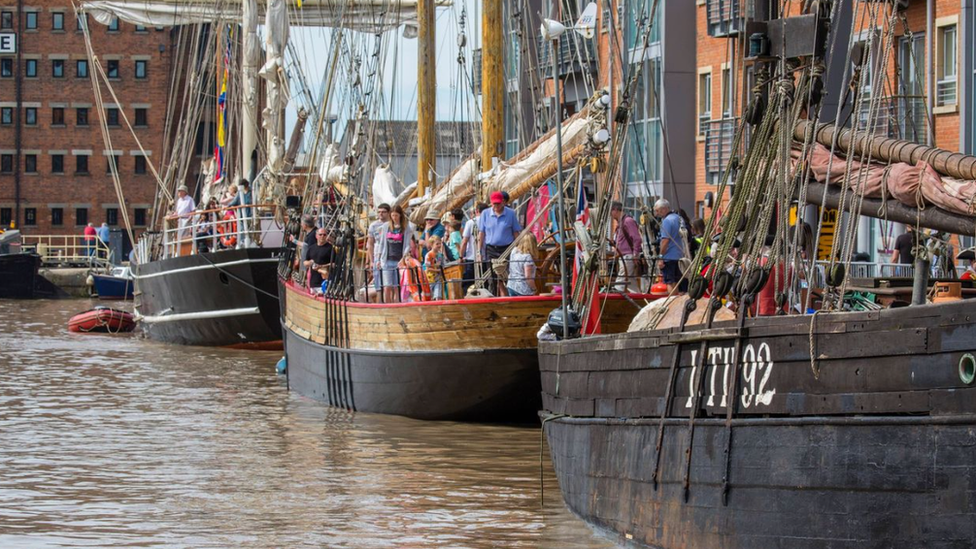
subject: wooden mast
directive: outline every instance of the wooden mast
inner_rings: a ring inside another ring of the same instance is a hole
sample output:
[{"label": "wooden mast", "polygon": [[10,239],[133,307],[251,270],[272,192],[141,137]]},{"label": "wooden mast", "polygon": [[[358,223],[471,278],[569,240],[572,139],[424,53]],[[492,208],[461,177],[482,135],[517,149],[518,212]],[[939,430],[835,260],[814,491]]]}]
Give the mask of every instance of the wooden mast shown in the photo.
[{"label": "wooden mast", "polygon": [[483,4],[482,25],[482,125],[482,171],[491,170],[493,157],[502,157],[504,149],[504,100],[505,78],[503,67],[503,13],[502,0],[485,0]]},{"label": "wooden mast", "polygon": [[418,40],[418,172],[416,196],[424,196],[427,189],[433,186],[432,176],[436,168],[436,147],[434,126],[435,118],[436,86],[435,33],[435,0],[418,0],[417,11],[419,25]]}]

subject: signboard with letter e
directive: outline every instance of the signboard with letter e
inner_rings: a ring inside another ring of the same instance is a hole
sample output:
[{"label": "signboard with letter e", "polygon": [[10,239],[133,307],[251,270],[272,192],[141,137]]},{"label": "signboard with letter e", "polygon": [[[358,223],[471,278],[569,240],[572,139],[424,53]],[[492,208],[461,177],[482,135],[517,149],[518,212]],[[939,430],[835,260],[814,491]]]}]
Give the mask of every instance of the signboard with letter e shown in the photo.
[{"label": "signboard with letter e", "polygon": [[16,53],[16,33],[0,33],[0,54],[12,54]]}]

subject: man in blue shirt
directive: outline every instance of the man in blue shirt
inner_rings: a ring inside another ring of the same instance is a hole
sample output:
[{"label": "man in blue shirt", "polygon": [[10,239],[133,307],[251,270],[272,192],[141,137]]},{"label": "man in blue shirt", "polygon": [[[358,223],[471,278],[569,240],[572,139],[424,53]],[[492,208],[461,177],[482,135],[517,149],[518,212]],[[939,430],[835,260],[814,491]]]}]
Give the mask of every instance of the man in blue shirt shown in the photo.
[{"label": "man in blue shirt", "polygon": [[103,222],[97,230],[97,236],[103,246],[107,248],[109,246],[110,232],[109,227],[107,223]]},{"label": "man in blue shirt", "polygon": [[669,292],[680,282],[682,275],[679,262],[682,258],[686,257],[685,242],[682,234],[683,224],[681,217],[671,210],[670,203],[663,198],[654,203],[654,214],[662,219],[660,237],[660,258],[658,262],[658,266],[662,274],[663,282],[668,285]]},{"label": "man in blue shirt", "polygon": [[[516,238],[522,229],[514,210],[506,206],[503,193],[495,191],[490,197],[491,208],[483,211],[479,217],[479,245],[483,245],[486,253],[486,259],[490,262],[500,257]],[[506,295],[504,276],[499,277],[493,265],[491,265],[489,284],[488,289],[495,295]]]}]

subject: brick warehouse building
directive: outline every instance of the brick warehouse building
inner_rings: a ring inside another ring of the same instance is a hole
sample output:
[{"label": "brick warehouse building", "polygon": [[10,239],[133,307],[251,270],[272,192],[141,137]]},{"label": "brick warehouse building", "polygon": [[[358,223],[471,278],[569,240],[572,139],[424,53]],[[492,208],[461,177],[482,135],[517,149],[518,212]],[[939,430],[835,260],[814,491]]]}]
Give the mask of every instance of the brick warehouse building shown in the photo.
[{"label": "brick warehouse building", "polygon": [[[885,135],[972,154],[976,151],[976,101],[973,94],[976,13],[974,0],[902,0],[892,48],[889,52],[885,74],[867,75],[875,98],[881,106],[875,120],[877,131]],[[744,9],[750,0],[696,0],[698,45],[696,94],[698,127],[696,150],[696,214],[703,217],[711,211],[704,205],[706,193],[714,192],[731,155],[731,143],[741,110],[741,85],[751,86],[751,72],[748,65],[730,63],[745,47],[746,37],[742,34]],[[900,225],[862,217],[859,221],[857,250],[870,254],[872,261],[886,262],[892,242],[905,228]],[[854,10],[861,14],[854,26],[857,30],[850,39],[860,42],[874,55],[881,55],[885,48],[879,33],[871,31],[869,22],[864,16],[868,3],[857,0],[842,0],[848,15],[836,25],[849,31]],[[869,98],[865,94],[863,104],[854,107],[863,127]],[[837,97],[825,97],[828,120],[833,120],[828,104],[836,111]],[[837,49],[846,55],[846,44],[838,44]],[[733,103],[732,93],[739,94]]]},{"label": "brick warehouse building", "polygon": [[[120,208],[124,207],[137,231],[151,219],[150,211],[156,191],[156,182],[121,113],[128,117],[149,159],[158,162],[164,152],[164,129],[171,66],[169,29],[143,28],[117,21],[108,26],[90,22],[92,46],[112,82],[119,104],[103,89],[105,112],[99,112],[95,106],[82,25],[88,21],[77,19],[70,3],[59,0],[0,0],[0,36],[7,36],[0,51],[0,222],[5,227],[17,226],[26,234],[78,234],[87,222],[122,227]],[[126,202],[120,205],[110,171],[114,159]],[[99,125],[103,116],[109,127],[114,150],[106,150]],[[14,48],[10,43],[10,35],[14,35]]]}]

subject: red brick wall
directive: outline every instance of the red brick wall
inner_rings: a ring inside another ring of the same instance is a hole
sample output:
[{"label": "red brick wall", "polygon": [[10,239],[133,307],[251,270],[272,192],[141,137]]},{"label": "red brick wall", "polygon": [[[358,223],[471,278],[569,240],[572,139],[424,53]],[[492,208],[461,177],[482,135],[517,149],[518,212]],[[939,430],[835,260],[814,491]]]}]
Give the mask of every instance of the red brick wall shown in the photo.
[{"label": "red brick wall", "polygon": [[[96,107],[90,78],[76,78],[76,60],[87,59],[83,33],[76,30],[76,19],[70,3],[63,0],[34,0],[26,4],[37,9],[38,30],[17,30],[16,0],[0,0],[0,11],[12,11],[20,49],[24,58],[21,73],[28,57],[37,58],[37,77],[22,79],[22,103],[39,103],[36,126],[23,126],[21,150],[37,152],[37,173],[24,173],[24,156],[18,159],[21,168],[20,217],[18,225],[26,234],[63,234],[80,232],[82,227],[76,226],[75,206],[87,204],[89,221],[98,225],[106,220],[106,205],[118,207],[119,201],[111,177],[107,172],[106,146],[102,136],[99,119],[103,116]],[[164,153],[163,135],[171,65],[170,52],[170,29],[137,32],[133,25],[121,22],[116,33],[90,19],[93,48],[104,68],[109,58],[119,61],[119,78],[112,83],[122,111],[135,125],[135,104],[148,104],[148,124],[134,129],[143,148],[152,153],[148,160],[157,166]],[[118,168],[128,214],[134,224],[134,207],[152,206],[156,185],[150,169],[144,176],[135,174],[135,158],[130,152],[140,149],[120,114],[119,127],[110,128],[112,149],[123,153]],[[0,177],[0,207],[13,207],[15,200],[15,175],[3,173]],[[7,106],[15,100],[15,78],[0,78],[0,102]],[[16,149],[14,124],[0,126],[0,150],[8,151]],[[75,175],[76,160],[72,150],[91,150],[88,175]],[[52,126],[52,103],[66,103],[64,127]],[[53,78],[50,55],[66,54],[63,78]],[[76,111],[72,104],[89,103],[89,126],[76,125]],[[51,150],[64,151],[64,174],[52,174]],[[133,57],[148,58],[148,78],[135,79],[135,61]],[[63,226],[51,226],[51,204],[64,205]],[[64,10],[64,31],[52,31],[52,10]],[[24,219],[27,208],[36,208],[36,226],[24,226]],[[102,93],[104,103],[116,103],[104,86]],[[117,227],[124,226],[120,212]]]}]

